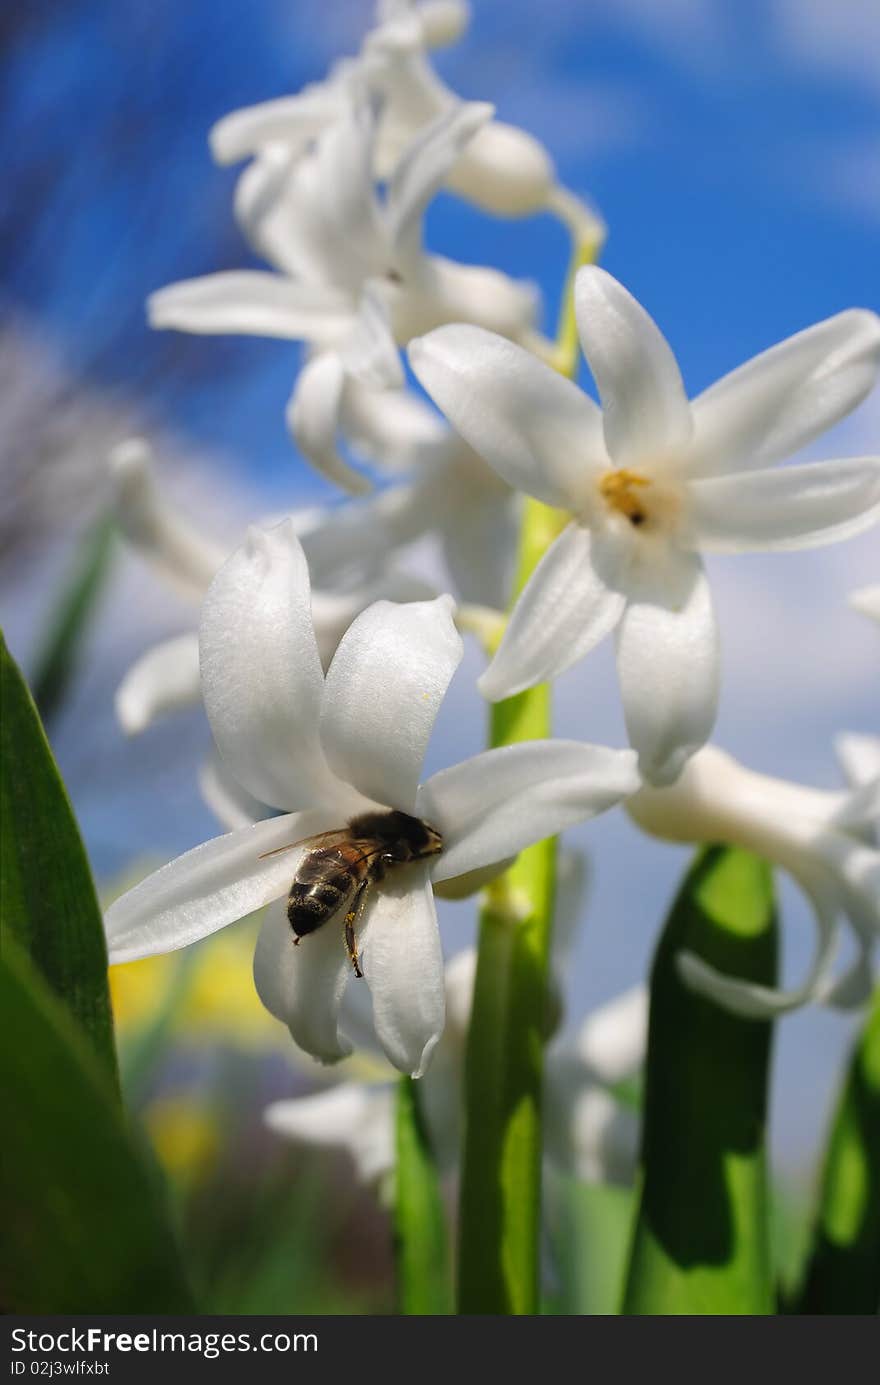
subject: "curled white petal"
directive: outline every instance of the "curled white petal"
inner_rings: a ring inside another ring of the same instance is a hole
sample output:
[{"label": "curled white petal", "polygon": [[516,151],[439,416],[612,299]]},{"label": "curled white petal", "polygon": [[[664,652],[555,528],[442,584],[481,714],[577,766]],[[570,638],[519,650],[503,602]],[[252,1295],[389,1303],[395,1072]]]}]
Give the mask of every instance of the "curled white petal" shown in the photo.
[{"label": "curled white petal", "polygon": [[116,517],[129,542],[159,569],[165,577],[200,599],[226,555],[222,548],[209,540],[191,526],[168,501],[158,488],[154,475],[152,449],[142,438],[131,438],[111,449],[108,460],[113,484]]},{"label": "curled white petal", "polygon": [[304,456],[322,475],[352,494],[361,494],[371,489],[370,481],[342,458],[338,449],[338,439],[343,396],[346,381],[343,361],[337,352],[328,350],[313,357],[300,372],[286,410],[288,427],[294,440]]},{"label": "curled white petal", "polygon": [[337,775],[372,800],[410,813],[413,809],[423,757],[442,699],[464,650],[453,620],[453,603],[450,597],[441,597],[432,602],[414,602],[401,605],[380,601],[361,614],[346,633],[328,670],[321,711],[321,740],[329,763]]},{"label": "curled white petal", "polygon": [[240,786],[217,752],[213,750],[199,768],[198,777],[199,787],[203,800],[224,828],[228,831],[247,826],[263,819],[268,815],[267,807]]},{"label": "curled white petal", "polygon": [[200,687],[198,635],[187,633],[157,644],[138,659],[125,676],[115,694],[116,715],[124,731],[130,735],[141,733],[160,716],[198,704],[201,696]]},{"label": "curled white petal", "polygon": [[315,84],[301,94],[275,99],[237,110],[222,118],[212,127],[209,138],[212,155],[218,164],[234,163],[258,151],[263,146],[275,140],[287,144],[304,143],[321,131],[340,109],[339,94],[328,87]]},{"label": "curled white petal", "polygon": [[[287,1025],[295,1042],[306,1052],[323,1062],[334,1062],[351,1052],[351,1045],[339,1029],[339,1014],[344,990],[353,971],[343,943],[341,926],[334,921],[303,937],[297,945],[286,915],[286,900],[280,899],[266,911],[254,956],[254,981],[259,997],[268,1010]],[[293,873],[288,876],[288,889]]]},{"label": "curled white petal", "polygon": [[250,529],[247,540],[220,569],[204,601],[200,634],[201,679],[205,706],[219,750],[234,776],[252,796],[275,807],[290,808],[345,802],[344,792],[330,771],[320,745],[318,728],[323,676],[311,615],[309,575],[304,555],[291,520],[270,530]]},{"label": "curled white petal", "polygon": [[636,300],[611,275],[595,266],[586,266],[577,273],[575,288],[575,306],[581,343],[598,388],[603,407],[604,432],[608,453],[619,467],[683,450],[688,441],[692,427],[690,411],[675,356],[654,322]]},{"label": "curled white petal", "polygon": [[634,754],[570,741],[539,741],[491,749],[431,777],[418,791],[417,814],[441,831],[445,847],[431,873],[438,882],[462,875],[516,854],[524,847],[606,810],[639,787]]},{"label": "curled white petal", "polygon": [[638,985],[615,997],[589,1015],[574,1038],[574,1050],[597,1078],[607,1085],[613,1085],[636,1072],[644,1061],[647,1045],[649,999],[646,986]]},{"label": "curled white petal", "polygon": [[302,813],[269,819],[206,842],[166,865],[117,899],[104,914],[110,963],[128,961],[184,947],[249,914],[287,892],[303,850],[299,848],[269,856],[265,855],[333,825],[322,814]]},{"label": "curled white petal", "polygon": [[552,196],[556,175],[552,159],[544,146],[529,132],[494,119],[478,131],[450,170],[447,183],[455,192],[496,215],[515,217],[527,215],[546,207]]}]

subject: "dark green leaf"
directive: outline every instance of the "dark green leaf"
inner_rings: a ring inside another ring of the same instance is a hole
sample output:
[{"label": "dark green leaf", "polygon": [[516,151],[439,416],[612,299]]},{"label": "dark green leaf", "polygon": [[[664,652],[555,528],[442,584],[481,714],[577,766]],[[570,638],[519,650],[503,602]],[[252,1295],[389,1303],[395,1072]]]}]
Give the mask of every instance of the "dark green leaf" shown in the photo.
[{"label": "dark green leaf", "polygon": [[36,704],[45,723],[49,723],[61,706],[77,668],[82,646],[108,573],[116,525],[111,517],[103,516],[84,534],[76,555],[73,569],[65,582],[63,594],[50,618],[45,637],[35,660],[31,683]]},{"label": "dark green leaf", "polygon": [[880,988],[854,1051],[841,1098],[833,1123],[823,1173],[818,1217],[812,1254],[798,1310],[802,1314],[874,1315],[880,1308]]},{"label": "dark green leaf", "polygon": [[397,1161],[395,1177],[395,1207],[394,1222],[399,1304],[399,1312],[408,1315],[445,1315],[451,1311],[451,1274],[444,1211],[437,1173],[420,1107],[417,1082],[406,1076],[398,1085],[396,1129]]},{"label": "dark green leaf", "polygon": [[53,990],[64,1000],[91,1040],[106,1068],[116,1076],[116,1062],[107,978],[107,955],[101,915],[86,856],[69,800],[26,684],[0,636],[0,805],[3,831],[0,835],[0,930],[4,944],[13,937],[38,967]]},{"label": "dark green leaf", "polygon": [[719,969],[766,985],[775,983],[777,935],[771,873],[765,863],[739,850],[712,846],[701,853],[689,872],[662,935],[653,966],[642,1159],[643,1178],[624,1300],[625,1313],[660,1315],[764,1314],[773,1312],[765,1127],[771,1024],[736,1016],[689,990],[680,980],[675,959],[684,948],[694,952]]},{"label": "dark green leaf", "polygon": [[134,1145],[108,1076],[76,1024],[14,942],[7,941],[0,970],[0,1089],[4,1111],[13,1114],[5,1123],[0,1178],[4,1222],[0,1263],[0,1293],[7,1310],[32,1313],[149,1313],[194,1311],[174,1240],[152,1175]]}]

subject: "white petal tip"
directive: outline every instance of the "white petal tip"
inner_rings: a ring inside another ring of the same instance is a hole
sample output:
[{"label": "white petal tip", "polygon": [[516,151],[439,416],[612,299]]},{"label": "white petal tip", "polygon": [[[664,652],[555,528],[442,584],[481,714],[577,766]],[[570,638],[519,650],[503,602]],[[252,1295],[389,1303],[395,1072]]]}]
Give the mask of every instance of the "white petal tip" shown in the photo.
[{"label": "white petal tip", "polygon": [[424,1076],[430,1064],[433,1054],[441,1036],[439,1033],[430,1039],[424,1048],[418,1066],[410,1074],[412,1078],[417,1080]]}]

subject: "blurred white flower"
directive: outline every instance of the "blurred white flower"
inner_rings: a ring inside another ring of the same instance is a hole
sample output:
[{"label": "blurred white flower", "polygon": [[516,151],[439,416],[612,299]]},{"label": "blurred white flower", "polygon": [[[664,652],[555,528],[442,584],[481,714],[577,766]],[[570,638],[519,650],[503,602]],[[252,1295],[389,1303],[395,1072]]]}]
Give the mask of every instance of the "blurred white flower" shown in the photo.
[{"label": "blurred white flower", "polygon": [[[676,785],[661,789],[645,787],[625,804],[632,817],[645,831],[668,840],[702,843],[719,842],[741,846],[789,872],[813,904],[819,937],[816,955],[805,982],[793,990],[783,991],[723,975],[692,954],[681,954],[681,973],[692,986],[742,1014],[761,1017],[775,1015],[815,1000],[847,1007],[865,1001],[872,987],[871,955],[880,932],[880,853],[877,842],[877,826],[880,821],[880,742],[872,737],[842,737],[838,748],[852,789],[839,792],[821,791],[754,773],[714,746],[706,746],[689,761]],[[838,980],[832,976],[842,914],[851,922],[859,949],[857,959]]]},{"label": "blurred white flower", "polygon": [[350,100],[305,154],[292,162],[275,147],[245,173],[236,196],[239,219],[254,246],[280,273],[232,270],[174,284],[151,295],[147,305],[152,326],[204,333],[245,333],[307,341],[314,350],[298,378],[287,412],[291,433],[305,456],[327,477],[353,493],[370,488],[362,475],[348,465],[339,452],[338,436],[364,406],[358,396],[402,385],[403,376],[396,345],[443,322],[472,321],[533,346],[542,341],[535,332],[537,292],[494,269],[460,264],[423,251],[422,216],[453,159],[491,115],[491,107],[477,103],[461,104],[440,115],[405,148],[390,177],[385,198],[380,201],[372,174],[379,104],[361,97]]},{"label": "blurred white flower", "polygon": [[[335,64],[325,81],[309,84],[301,93],[232,112],[215,124],[210,137],[212,152],[219,163],[232,163],[252,155],[263,156],[268,148],[282,149],[289,158],[300,158],[310,139],[337,117],[353,89],[364,83],[384,97],[374,168],[377,179],[387,178],[410,141],[428,124],[457,107],[461,101],[436,75],[428,58],[429,49],[454,43],[468,25],[470,10],[461,0],[428,0],[427,4],[404,0],[380,0],[376,27],[367,35],[358,56]],[[565,220],[579,239],[600,242],[605,226],[592,208],[558,186],[553,162],[544,146],[528,132],[493,118],[461,152],[444,175],[449,188],[495,215],[520,216],[546,209],[553,210]]]},{"label": "blurred white flower", "polygon": [[[617,1099],[612,1089],[638,1071],[644,1059],[647,1024],[647,992],[639,986],[596,1010],[575,1034],[547,1047],[544,1075],[544,1144],[547,1161],[587,1182],[630,1183],[635,1168],[638,1137],[637,1111]],[[392,1173],[396,1162],[395,1139],[396,1087],[390,1083],[394,1073],[378,1070],[371,1082],[350,1080],[303,1097],[276,1101],[266,1110],[266,1124],[280,1135],[297,1142],[347,1150],[363,1183],[378,1183]],[[460,1147],[462,1090],[466,1044],[476,969],[476,951],[470,948],[454,957],[446,967],[447,1024],[419,1093],[432,1150],[442,1173],[454,1169]]]},{"label": "blurred white flower", "polygon": [[380,601],[361,614],[347,631],[324,677],[311,620],[308,565],[291,523],[269,530],[251,529],[246,543],[221,567],[205,598],[199,639],[202,693],[214,737],[229,773],[255,799],[284,812],[195,848],[117,899],[105,916],[111,962],[181,948],[268,904],[254,963],[256,987],[267,1008],[288,1024],[299,1046],[328,1062],[350,1051],[339,1029],[339,1006],[353,967],[334,924],[311,931],[296,948],[284,902],[298,867],[311,849],[305,838],[342,829],[359,815],[397,812],[433,836],[433,853],[401,866],[367,896],[359,942],[379,1040],[390,1061],[401,1071],[421,1075],[444,1026],[444,983],[432,884],[469,877],[475,886],[525,846],[612,806],[639,786],[632,753],[562,741],[525,743],[484,752],[419,784],[422,759],[436,714],[463,651],[448,598],[397,606]]},{"label": "blurred white flower", "polygon": [[572,514],[572,521],[544,557],[517,603],[494,661],[479,682],[484,695],[495,701],[564,672],[612,630],[617,630],[617,663],[628,733],[646,780],[671,783],[714,726],[719,688],[719,653],[714,614],[699,552],[791,549],[828,543],[861,531],[880,517],[880,457],[866,457],[770,469],[778,461],[824,431],[862,400],[876,380],[880,358],[880,319],[871,312],[851,309],[796,335],[732,372],[689,404],[672,351],[654,323],[620,283],[592,265],[577,274],[575,301],[580,338],[598,386],[603,410],[572,383],[514,344],[473,326],[447,325],[410,345],[410,361],[421,382],[458,431],[510,484]]},{"label": "blurred white flower", "polygon": [[[108,461],[113,486],[116,519],[129,542],[164,578],[194,602],[200,602],[228,554],[181,515],[162,494],[154,475],[152,450],[145,440],[133,437],[111,450]],[[347,524],[332,510],[308,509],[289,517],[307,548],[312,543],[323,558],[321,586],[312,590],[312,614],[322,666],[326,669],[346,629],[362,610],[381,598],[402,602],[428,599],[436,594],[425,581],[387,566],[393,556],[393,544],[371,541],[356,559],[351,542],[343,549],[339,540],[347,535]],[[116,717],[129,736],[146,730],[159,716],[201,703],[197,635],[194,630],[160,642],[145,652],[130,668],[116,692]],[[335,580],[338,590],[328,585]]]},{"label": "blurred white flower", "polygon": [[880,623],[880,585],[862,588],[852,592],[849,599],[851,605],[854,609]]}]

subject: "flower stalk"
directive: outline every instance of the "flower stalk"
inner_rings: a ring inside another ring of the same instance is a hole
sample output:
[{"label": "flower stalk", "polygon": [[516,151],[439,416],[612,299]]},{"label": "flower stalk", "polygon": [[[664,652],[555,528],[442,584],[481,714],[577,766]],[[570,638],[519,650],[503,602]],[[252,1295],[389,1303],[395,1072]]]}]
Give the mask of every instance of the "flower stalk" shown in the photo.
[{"label": "flower stalk", "polygon": [[[539,1312],[539,1252],[541,1197],[543,1047],[548,1035],[548,987],[556,877],[556,838],[548,838],[521,852],[509,870],[487,889],[480,917],[477,970],[465,1068],[465,1129],[462,1158],[458,1272],[458,1312],[465,1314],[529,1315]],[[489,745],[494,748],[551,736],[551,688],[546,682],[491,706]],[[524,507],[518,564],[512,600],[516,600],[540,560],[566,523],[560,512],[530,497]],[[591,262],[599,248],[595,241],[575,247],[564,292],[556,350],[555,368],[569,377],[575,372],[578,352],[572,300],[573,277],[580,265]]]}]

